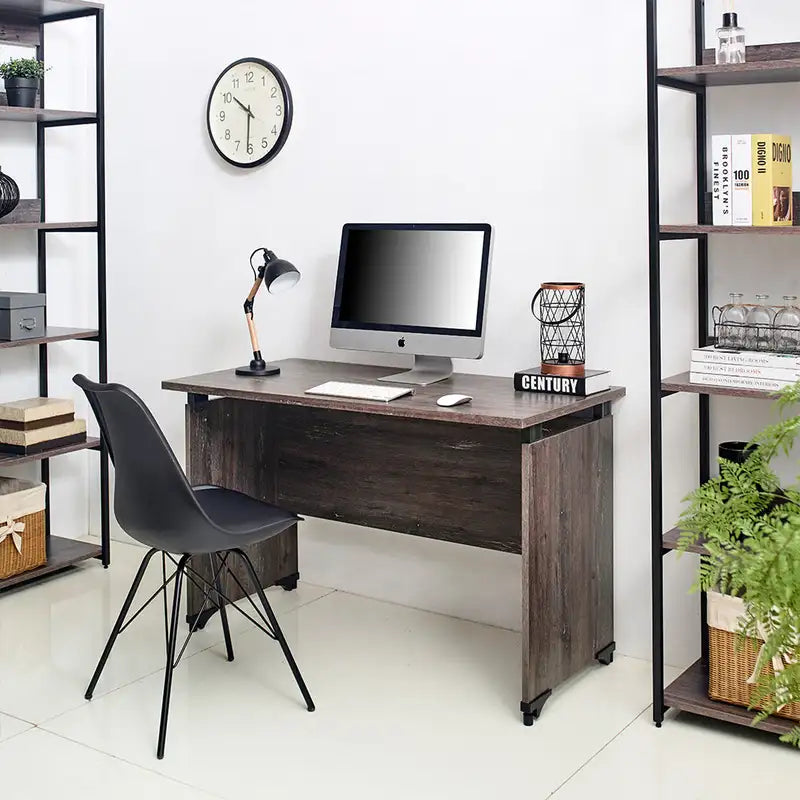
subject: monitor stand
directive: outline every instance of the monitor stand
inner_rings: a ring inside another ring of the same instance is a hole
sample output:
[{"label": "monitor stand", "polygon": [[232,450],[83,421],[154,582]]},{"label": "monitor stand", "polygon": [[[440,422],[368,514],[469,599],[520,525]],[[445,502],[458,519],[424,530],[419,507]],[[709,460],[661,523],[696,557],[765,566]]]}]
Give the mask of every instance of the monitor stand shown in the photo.
[{"label": "monitor stand", "polygon": [[426,386],[451,377],[453,373],[453,363],[451,358],[435,356],[415,355],[413,368],[411,370],[377,378],[381,381]]}]

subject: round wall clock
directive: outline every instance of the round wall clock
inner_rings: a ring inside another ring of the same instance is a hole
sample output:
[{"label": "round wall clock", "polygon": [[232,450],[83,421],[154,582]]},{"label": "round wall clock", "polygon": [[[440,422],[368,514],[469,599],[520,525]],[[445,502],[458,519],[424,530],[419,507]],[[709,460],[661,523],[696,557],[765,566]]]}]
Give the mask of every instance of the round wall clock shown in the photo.
[{"label": "round wall clock", "polygon": [[219,155],[232,165],[243,168],[252,168],[268,162],[280,152],[289,134],[292,122],[292,97],[287,81],[278,68],[268,62],[257,58],[244,58],[230,64],[218,77],[210,93],[207,108],[207,121],[209,136]]}]

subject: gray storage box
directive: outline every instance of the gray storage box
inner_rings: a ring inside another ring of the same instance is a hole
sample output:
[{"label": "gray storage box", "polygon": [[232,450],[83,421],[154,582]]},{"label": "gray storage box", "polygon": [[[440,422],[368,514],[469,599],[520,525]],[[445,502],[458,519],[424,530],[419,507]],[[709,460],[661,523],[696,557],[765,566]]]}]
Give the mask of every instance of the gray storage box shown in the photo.
[{"label": "gray storage box", "polygon": [[0,292],[0,341],[14,341],[23,339],[44,337],[46,333],[45,311],[46,295],[42,293]]}]

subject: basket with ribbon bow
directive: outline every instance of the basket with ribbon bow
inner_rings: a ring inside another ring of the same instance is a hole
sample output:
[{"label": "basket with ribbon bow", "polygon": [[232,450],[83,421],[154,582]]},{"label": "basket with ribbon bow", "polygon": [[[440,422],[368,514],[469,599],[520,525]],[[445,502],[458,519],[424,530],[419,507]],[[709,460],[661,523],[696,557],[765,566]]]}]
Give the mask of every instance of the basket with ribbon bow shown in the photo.
[{"label": "basket with ribbon bow", "polygon": [[0,579],[5,579],[36,568],[46,563],[46,541],[45,518],[46,488],[44,484],[13,478],[0,478]]}]

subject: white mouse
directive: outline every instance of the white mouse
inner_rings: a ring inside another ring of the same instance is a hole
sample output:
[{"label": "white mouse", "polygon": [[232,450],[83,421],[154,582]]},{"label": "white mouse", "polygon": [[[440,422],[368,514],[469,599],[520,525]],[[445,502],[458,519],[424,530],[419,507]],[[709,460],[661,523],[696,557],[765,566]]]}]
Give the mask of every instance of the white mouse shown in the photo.
[{"label": "white mouse", "polygon": [[469,403],[474,399],[470,396],[461,394],[449,394],[441,397],[437,400],[437,405],[444,407],[451,407]]}]

